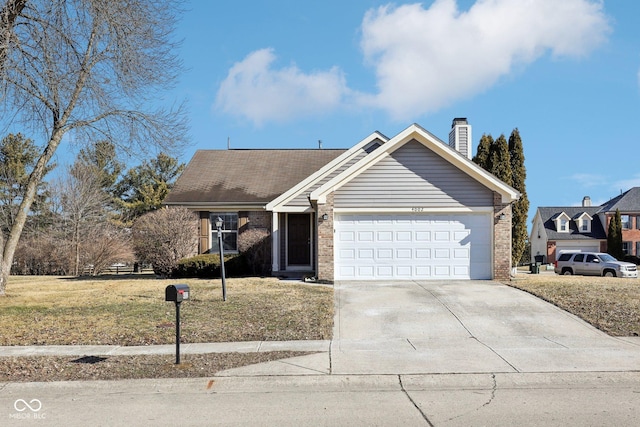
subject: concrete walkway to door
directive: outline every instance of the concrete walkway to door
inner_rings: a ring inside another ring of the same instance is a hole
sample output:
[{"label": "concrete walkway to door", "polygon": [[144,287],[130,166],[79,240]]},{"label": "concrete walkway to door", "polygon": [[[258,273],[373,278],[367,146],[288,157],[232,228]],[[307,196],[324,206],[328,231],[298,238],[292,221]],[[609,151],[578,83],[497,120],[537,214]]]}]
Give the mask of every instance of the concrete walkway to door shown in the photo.
[{"label": "concrete walkway to door", "polygon": [[633,338],[613,338],[576,317],[525,292],[492,281],[425,281],[421,282],[360,282],[340,283],[335,286],[336,314],[333,340],[331,350],[331,373],[336,374],[410,374],[443,373],[631,371],[640,369],[640,340]]}]

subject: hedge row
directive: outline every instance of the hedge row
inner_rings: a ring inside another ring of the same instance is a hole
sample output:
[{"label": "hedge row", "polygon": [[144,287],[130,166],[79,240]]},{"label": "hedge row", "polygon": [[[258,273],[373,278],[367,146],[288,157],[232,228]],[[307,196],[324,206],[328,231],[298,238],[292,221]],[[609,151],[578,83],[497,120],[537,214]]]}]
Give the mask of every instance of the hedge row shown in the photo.
[{"label": "hedge row", "polygon": [[[221,271],[220,258],[218,254],[202,254],[190,258],[186,258],[180,261],[174,270],[172,276],[176,278],[221,278]],[[249,269],[244,255],[234,254],[224,256],[225,264],[225,277],[240,277],[250,275]]]}]

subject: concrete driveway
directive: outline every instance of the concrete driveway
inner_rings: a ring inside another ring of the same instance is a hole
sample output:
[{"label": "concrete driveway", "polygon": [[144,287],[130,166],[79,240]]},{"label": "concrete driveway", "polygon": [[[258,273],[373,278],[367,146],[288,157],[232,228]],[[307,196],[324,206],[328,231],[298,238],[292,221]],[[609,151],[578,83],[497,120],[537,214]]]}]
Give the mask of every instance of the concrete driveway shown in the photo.
[{"label": "concrete driveway", "polygon": [[392,374],[548,372],[620,371],[637,370],[640,366],[640,341],[636,339],[623,339],[610,337],[574,316],[525,292],[491,281],[426,281],[422,282],[359,282],[339,283],[335,285],[336,314],[333,340],[331,346],[331,374]]}]

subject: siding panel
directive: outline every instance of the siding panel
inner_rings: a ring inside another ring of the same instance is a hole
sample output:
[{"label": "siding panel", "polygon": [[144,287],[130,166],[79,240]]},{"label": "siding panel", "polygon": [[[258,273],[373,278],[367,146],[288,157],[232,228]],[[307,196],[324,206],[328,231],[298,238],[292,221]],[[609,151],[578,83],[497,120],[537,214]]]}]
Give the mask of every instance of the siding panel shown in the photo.
[{"label": "siding panel", "polygon": [[285,206],[290,207],[309,207],[309,203],[307,195],[347,169],[368,154],[364,149],[360,153],[348,162],[343,165],[335,170],[322,179],[318,181],[301,192],[292,200],[285,204]]},{"label": "siding panel", "polygon": [[451,208],[493,206],[493,192],[416,141],[411,141],[337,190],[335,194],[335,207],[342,208],[392,207],[412,207],[419,206],[441,208]]}]

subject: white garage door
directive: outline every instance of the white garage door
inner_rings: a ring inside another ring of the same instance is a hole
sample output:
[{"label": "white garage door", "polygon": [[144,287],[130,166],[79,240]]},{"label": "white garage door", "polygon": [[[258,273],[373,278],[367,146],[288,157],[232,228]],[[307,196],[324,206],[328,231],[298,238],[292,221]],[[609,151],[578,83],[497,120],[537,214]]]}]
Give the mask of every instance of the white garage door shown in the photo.
[{"label": "white garage door", "polygon": [[335,280],[434,279],[492,279],[491,259],[491,214],[466,214],[438,215],[416,214],[409,215],[393,214],[337,214],[335,224]]}]

